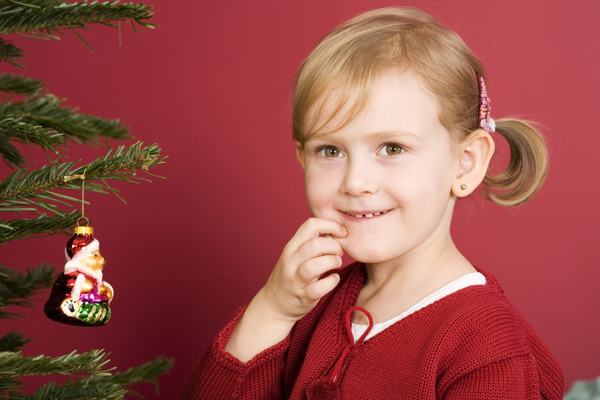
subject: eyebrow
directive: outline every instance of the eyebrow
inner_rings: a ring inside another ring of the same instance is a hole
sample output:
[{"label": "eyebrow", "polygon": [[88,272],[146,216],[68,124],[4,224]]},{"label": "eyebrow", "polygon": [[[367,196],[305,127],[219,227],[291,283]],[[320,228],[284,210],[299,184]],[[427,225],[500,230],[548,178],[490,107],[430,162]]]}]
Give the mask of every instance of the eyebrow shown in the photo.
[{"label": "eyebrow", "polygon": [[[415,140],[422,141],[425,139],[413,133],[405,131],[399,131],[393,130],[387,131],[383,131],[379,131],[371,132],[365,134],[370,138],[382,140],[388,139],[391,137],[400,137],[409,138]],[[313,139],[326,140],[327,137],[332,136],[336,137],[341,135],[337,132],[321,132],[311,135],[306,141]]]}]

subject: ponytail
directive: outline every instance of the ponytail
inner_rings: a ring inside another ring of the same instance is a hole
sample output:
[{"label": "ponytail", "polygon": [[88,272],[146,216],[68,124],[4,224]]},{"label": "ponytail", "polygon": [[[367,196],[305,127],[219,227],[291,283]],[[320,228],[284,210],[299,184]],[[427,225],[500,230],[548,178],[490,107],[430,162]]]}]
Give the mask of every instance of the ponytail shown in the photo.
[{"label": "ponytail", "polygon": [[508,118],[496,120],[496,127],[495,131],[504,137],[508,143],[510,150],[510,161],[506,170],[496,175],[491,175],[489,170],[483,182],[484,196],[498,205],[507,206],[516,206],[524,203],[533,197],[541,188],[545,179],[548,169],[548,152],[544,140],[538,132],[530,123],[521,120]]}]

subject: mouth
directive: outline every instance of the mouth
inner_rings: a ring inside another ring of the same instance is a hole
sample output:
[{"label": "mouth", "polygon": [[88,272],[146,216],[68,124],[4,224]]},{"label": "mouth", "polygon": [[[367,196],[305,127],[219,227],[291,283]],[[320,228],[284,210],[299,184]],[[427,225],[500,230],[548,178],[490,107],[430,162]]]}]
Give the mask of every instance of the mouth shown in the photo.
[{"label": "mouth", "polygon": [[383,215],[387,213],[392,210],[385,210],[383,211],[343,211],[343,213],[349,216],[356,218],[366,218],[366,219],[375,217]]}]

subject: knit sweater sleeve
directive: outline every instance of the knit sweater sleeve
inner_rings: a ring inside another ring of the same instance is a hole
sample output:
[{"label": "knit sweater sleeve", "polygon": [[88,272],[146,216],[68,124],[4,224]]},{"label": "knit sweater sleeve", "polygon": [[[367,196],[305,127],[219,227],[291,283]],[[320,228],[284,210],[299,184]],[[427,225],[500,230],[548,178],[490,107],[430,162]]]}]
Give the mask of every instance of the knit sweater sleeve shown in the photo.
[{"label": "knit sweater sleeve", "polygon": [[201,358],[184,387],[180,400],[221,399],[238,399],[249,400],[253,399],[270,400],[281,399],[282,382],[285,353],[289,345],[289,337],[281,342],[257,355],[247,363],[243,363],[224,350],[237,322],[245,310],[245,307],[238,311],[234,317],[218,334],[214,341]]},{"label": "knit sweater sleeve", "polygon": [[444,400],[472,400],[488,398],[509,400],[530,399],[542,399],[538,383],[530,378],[536,374],[534,365],[535,361],[531,355],[524,355],[509,358],[483,366],[467,374],[454,382],[444,396]]}]

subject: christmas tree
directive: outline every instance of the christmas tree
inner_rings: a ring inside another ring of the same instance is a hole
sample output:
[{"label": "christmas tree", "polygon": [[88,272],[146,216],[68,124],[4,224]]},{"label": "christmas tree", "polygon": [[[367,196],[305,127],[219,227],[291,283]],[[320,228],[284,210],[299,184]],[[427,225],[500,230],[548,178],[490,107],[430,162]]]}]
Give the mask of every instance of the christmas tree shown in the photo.
[{"label": "christmas tree", "polygon": [[[78,161],[66,161],[68,143],[95,144],[101,139],[129,139],[128,129],[120,120],[110,120],[77,112],[76,108],[65,106],[64,101],[47,92],[43,82],[20,75],[1,73],[0,90],[5,101],[0,106],[0,157],[13,170],[0,184],[0,245],[13,240],[23,240],[67,232],[82,221],[84,200],[83,196],[86,191],[118,195],[118,190],[110,186],[108,181],[138,182],[146,179],[139,176],[163,162],[158,145],[145,146],[140,142],[130,146],[121,146],[101,157],[78,166]],[[93,350],[79,354],[75,352],[57,357],[38,356],[24,357],[21,349],[31,340],[18,332],[10,332],[0,339],[0,399],[124,399],[132,390],[127,387],[135,382],[154,382],[172,366],[172,361],[163,357],[123,372],[117,372],[108,366],[108,354],[103,350]],[[16,33],[34,38],[53,39],[67,31],[73,32],[89,47],[77,31],[91,24],[101,24],[121,29],[121,23],[130,23],[134,27],[151,28],[152,7],[141,4],[110,2],[101,3],[95,2],[66,3],[53,0],[3,0],[0,6],[0,63],[11,64],[16,69],[23,67],[24,52],[7,39],[6,35]],[[31,296],[52,285],[57,272],[54,267],[43,264],[33,269],[9,269],[0,263],[0,319],[12,319],[18,315],[5,309],[9,306],[32,306]],[[73,378],[62,384],[48,382],[27,395],[23,394],[22,378],[34,375],[65,375]],[[34,165],[45,164],[34,169],[32,160],[27,160],[20,149],[27,145],[39,146],[47,156]]]}]

